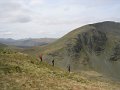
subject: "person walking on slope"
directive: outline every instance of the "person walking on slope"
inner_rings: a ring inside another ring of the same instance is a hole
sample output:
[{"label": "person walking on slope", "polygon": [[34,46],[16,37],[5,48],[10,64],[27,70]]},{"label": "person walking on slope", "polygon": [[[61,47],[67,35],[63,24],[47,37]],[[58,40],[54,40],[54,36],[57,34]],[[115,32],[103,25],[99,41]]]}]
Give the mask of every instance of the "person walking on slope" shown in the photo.
[{"label": "person walking on slope", "polygon": [[70,65],[68,65],[68,70],[70,73],[71,70]]},{"label": "person walking on slope", "polygon": [[54,68],[54,58],[52,61],[52,65]]},{"label": "person walking on slope", "polygon": [[43,54],[40,54],[39,57],[42,63],[43,60],[42,55]]}]

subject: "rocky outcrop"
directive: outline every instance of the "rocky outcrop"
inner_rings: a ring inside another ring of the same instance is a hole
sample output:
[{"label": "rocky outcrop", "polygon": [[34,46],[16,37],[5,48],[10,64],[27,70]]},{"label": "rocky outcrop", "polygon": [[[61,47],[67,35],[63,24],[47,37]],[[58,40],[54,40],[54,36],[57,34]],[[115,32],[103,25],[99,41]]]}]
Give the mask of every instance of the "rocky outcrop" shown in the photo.
[{"label": "rocky outcrop", "polygon": [[120,60],[120,44],[118,44],[114,47],[116,48],[113,48],[113,53],[110,58],[110,61],[116,61]]},{"label": "rocky outcrop", "polygon": [[68,51],[68,53],[72,53],[71,52],[75,54],[75,56],[80,54],[78,53],[80,53],[82,49],[88,49],[89,53],[95,52],[97,54],[95,55],[100,55],[105,48],[106,43],[107,41],[107,37],[105,33],[100,31],[95,30],[91,30],[88,32],[84,32],[80,34],[78,34],[76,38],[73,39],[75,39],[75,43],[73,45],[71,41],[69,44],[68,43],[66,47]]}]

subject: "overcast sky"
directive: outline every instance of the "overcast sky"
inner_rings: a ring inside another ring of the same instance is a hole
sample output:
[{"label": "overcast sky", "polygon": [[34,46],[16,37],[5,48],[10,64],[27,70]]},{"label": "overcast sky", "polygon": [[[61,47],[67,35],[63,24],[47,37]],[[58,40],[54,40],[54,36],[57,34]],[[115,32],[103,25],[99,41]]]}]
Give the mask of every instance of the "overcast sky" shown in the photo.
[{"label": "overcast sky", "polygon": [[120,21],[120,0],[0,0],[0,38],[12,38],[16,39],[27,38],[43,38],[48,37],[57,38],[61,37],[72,30],[83,25],[90,23],[105,21]]}]

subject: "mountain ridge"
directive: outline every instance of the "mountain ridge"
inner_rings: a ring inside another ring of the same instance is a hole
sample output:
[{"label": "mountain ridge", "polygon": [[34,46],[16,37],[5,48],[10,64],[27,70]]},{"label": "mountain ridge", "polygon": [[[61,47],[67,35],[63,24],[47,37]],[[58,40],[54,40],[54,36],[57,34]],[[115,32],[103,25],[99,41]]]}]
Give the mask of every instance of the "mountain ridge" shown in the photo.
[{"label": "mountain ridge", "polygon": [[55,63],[56,61],[56,66],[66,69],[66,68],[70,63],[71,67],[72,72],[73,71],[90,70],[94,70],[109,76],[117,79],[120,80],[120,71],[119,73],[120,65],[120,35],[120,23],[116,22],[106,21],[108,22],[102,22],[93,24],[89,24],[76,29],[70,32],[64,36],[53,43],[49,45],[45,46],[43,46],[39,52],[44,53],[46,62],[51,63],[51,61],[54,57]]}]

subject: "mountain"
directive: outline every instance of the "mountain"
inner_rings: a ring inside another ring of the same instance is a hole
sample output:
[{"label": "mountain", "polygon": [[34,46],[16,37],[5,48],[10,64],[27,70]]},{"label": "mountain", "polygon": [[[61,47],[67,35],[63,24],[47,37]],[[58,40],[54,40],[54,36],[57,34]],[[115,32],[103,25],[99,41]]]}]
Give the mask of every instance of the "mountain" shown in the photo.
[{"label": "mountain", "polygon": [[[23,53],[17,51],[13,48],[9,48],[1,49],[0,52],[0,90],[118,90],[120,89],[119,74],[120,60],[119,55],[120,47],[119,49],[120,41],[119,43],[120,38],[119,33],[120,35],[119,28],[120,24],[115,22],[100,22],[102,23],[91,24],[84,26],[74,30],[66,35],[60,39],[48,45],[32,47],[33,48],[22,49],[35,54],[42,53],[43,57],[43,61],[42,63],[38,57]],[[65,70],[69,64],[73,72],[69,72]],[[51,62],[54,58],[55,64],[54,68]],[[3,48],[5,46],[4,44],[0,44]],[[59,67],[63,68],[63,69],[63,70],[59,68]]]},{"label": "mountain", "polygon": [[77,72],[86,70],[87,71],[93,70],[108,76],[110,78],[120,80],[120,23],[116,22],[108,21],[104,21],[106,22],[102,22],[93,24],[89,24],[76,29],[72,31],[66,35],[55,42],[49,45],[41,47],[39,53],[43,53],[44,55],[44,60],[49,63],[51,64],[51,62],[54,58],[55,62],[55,65],[64,69],[67,69],[67,66],[70,65],[72,71],[77,71]]},{"label": "mountain", "polygon": [[10,43],[11,43],[15,41],[15,40],[10,38],[4,39],[6,38],[0,38],[0,43],[7,43],[5,44]]},{"label": "mountain", "polygon": [[6,39],[0,38],[0,43],[2,43],[8,45],[12,45],[20,47],[29,47],[36,46],[45,45],[53,42],[57,39],[53,38],[40,38],[36,39],[38,38],[34,39],[30,38],[31,39],[22,39],[18,40],[10,39],[12,38]]}]

